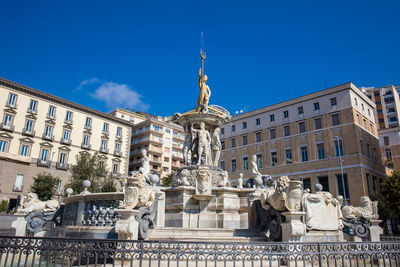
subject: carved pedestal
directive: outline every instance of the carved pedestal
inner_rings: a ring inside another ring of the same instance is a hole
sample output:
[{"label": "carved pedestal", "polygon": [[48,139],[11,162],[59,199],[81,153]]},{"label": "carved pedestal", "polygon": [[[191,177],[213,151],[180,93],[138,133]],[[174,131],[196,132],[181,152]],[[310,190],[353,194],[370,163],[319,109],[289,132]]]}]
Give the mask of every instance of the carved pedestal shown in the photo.
[{"label": "carved pedestal", "polygon": [[378,225],[383,221],[381,220],[370,220],[371,225],[369,231],[370,229],[369,237],[369,241],[374,242],[380,242],[380,235],[383,234],[383,229]]},{"label": "carved pedestal", "polygon": [[302,237],[306,234],[306,227],[304,223],[302,222],[302,218],[307,213],[303,212],[288,212],[290,211],[281,213],[282,215],[286,217],[286,222],[281,225],[282,227],[282,242],[297,242],[302,241]]},{"label": "carved pedestal", "polygon": [[116,222],[115,231],[118,235],[118,239],[123,240],[137,240],[138,238],[138,232],[139,222],[135,219],[136,216],[139,212],[139,210],[133,210],[117,209],[116,212],[117,212],[121,215],[121,219]]}]

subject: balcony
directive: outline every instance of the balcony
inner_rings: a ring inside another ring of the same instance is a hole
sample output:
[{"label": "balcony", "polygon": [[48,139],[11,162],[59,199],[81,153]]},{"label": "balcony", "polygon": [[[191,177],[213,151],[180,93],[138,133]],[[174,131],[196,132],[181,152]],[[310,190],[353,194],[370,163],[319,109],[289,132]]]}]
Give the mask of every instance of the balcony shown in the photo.
[{"label": "balcony", "polygon": [[64,122],[65,124],[72,125],[73,123],[73,121],[71,120],[66,120],[65,118]]},{"label": "balcony", "polygon": [[22,135],[34,137],[35,135],[35,131],[29,131],[25,129],[23,129],[22,134]]},{"label": "balcony", "polygon": [[10,105],[12,104],[6,103],[6,106],[9,108],[13,109],[17,109],[18,108],[18,104]]},{"label": "balcony", "polygon": [[0,129],[5,131],[12,132],[14,131],[14,126],[12,125],[5,124],[1,123],[0,125]]},{"label": "balcony", "polygon": [[42,137],[43,140],[52,141],[54,140],[54,136],[53,135],[49,136],[51,135],[47,135],[44,133]]},{"label": "balcony", "polygon": [[37,162],[37,166],[48,167],[50,167],[51,161],[48,160],[44,161],[40,160],[42,159],[38,159]]},{"label": "balcony", "polygon": [[81,148],[89,150],[91,149],[91,145],[89,144],[83,144],[82,142],[81,147]]},{"label": "balcony", "polygon": [[68,166],[69,168],[68,164],[64,163],[61,163],[57,162],[56,167],[58,169],[64,170],[68,170]]},{"label": "balcony", "polygon": [[33,115],[37,115],[37,109],[35,110],[31,110],[29,107],[27,110],[27,113],[29,113]]},{"label": "balcony", "polygon": [[48,114],[46,116],[47,119],[56,120],[56,116],[54,115],[52,116]]},{"label": "balcony", "polygon": [[22,186],[18,186],[14,185],[13,187],[13,191],[16,192],[22,192],[23,190],[23,186],[21,185]]},{"label": "balcony", "polygon": [[71,145],[72,140],[70,139],[67,140],[63,138],[61,138],[60,143],[63,144],[67,145]]},{"label": "balcony", "polygon": [[104,154],[108,154],[109,150],[106,148],[102,148],[102,146],[99,150],[99,152]]},{"label": "balcony", "polygon": [[113,155],[119,157],[123,156],[122,155],[121,151],[114,151]]}]

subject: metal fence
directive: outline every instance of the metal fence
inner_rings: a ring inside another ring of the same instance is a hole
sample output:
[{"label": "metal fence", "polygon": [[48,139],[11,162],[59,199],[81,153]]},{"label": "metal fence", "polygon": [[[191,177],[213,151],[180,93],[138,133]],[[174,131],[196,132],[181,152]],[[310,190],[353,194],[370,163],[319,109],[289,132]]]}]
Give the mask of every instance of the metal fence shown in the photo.
[{"label": "metal fence", "polygon": [[303,266],[320,267],[340,266],[353,267],[398,267],[400,262],[400,242],[385,242],[373,243],[369,242],[353,243],[349,242],[335,243],[270,243],[196,242],[142,241],[96,240],[43,238],[27,237],[0,237],[0,266],[47,266],[127,266],[131,267],[158,266],[170,267],[174,266],[235,267],[259,266],[272,267],[288,266],[299,267]]}]

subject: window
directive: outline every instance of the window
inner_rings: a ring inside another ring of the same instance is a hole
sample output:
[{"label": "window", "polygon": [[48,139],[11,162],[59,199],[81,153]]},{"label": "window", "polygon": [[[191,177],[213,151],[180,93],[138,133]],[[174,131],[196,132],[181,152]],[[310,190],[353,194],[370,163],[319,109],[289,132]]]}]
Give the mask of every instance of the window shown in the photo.
[{"label": "window", "polygon": [[224,150],[225,148],[225,141],[221,141],[221,149]]},{"label": "window", "polygon": [[257,166],[260,170],[261,169],[263,164],[262,163],[262,154],[258,154],[257,156],[256,154],[256,160]]},{"label": "window", "polygon": [[63,166],[64,164],[65,166],[67,154],[65,152],[61,152],[60,154],[58,163]]},{"label": "window", "polygon": [[92,119],[90,117],[86,117],[85,126],[85,128],[90,129],[91,127]]},{"label": "window", "polygon": [[225,161],[220,161],[220,168],[225,171]]},{"label": "window", "polygon": [[119,167],[118,163],[114,163],[113,166],[113,174],[116,175],[118,174],[118,167]]},{"label": "window", "polygon": [[373,149],[373,156],[375,161],[377,161],[377,151],[375,147]]},{"label": "window", "polygon": [[303,190],[307,189],[311,190],[309,191],[312,192],[311,179],[312,178],[304,178],[303,181]]},{"label": "window", "polygon": [[368,158],[371,158],[370,144],[368,143],[366,144],[367,150],[367,154]]},{"label": "window", "polygon": [[24,176],[21,174],[17,174],[16,176],[16,180],[14,186],[14,191],[22,191],[23,180]]},{"label": "window", "polygon": [[325,159],[324,143],[321,143],[317,144],[317,149],[318,159]]},{"label": "window", "polygon": [[243,146],[248,144],[248,136],[247,135],[243,135],[242,138],[242,144]]},{"label": "window", "polygon": [[283,112],[284,118],[289,118],[289,112],[287,110]]},{"label": "window", "polygon": [[357,98],[354,98],[355,105],[358,106],[358,103]]},{"label": "window", "polygon": [[322,127],[322,122],[321,118],[318,118],[314,119],[314,122],[315,130],[323,128]]},{"label": "window", "polygon": [[262,133],[261,132],[257,132],[256,134],[255,132],[255,141],[257,142],[261,142],[262,140]]},{"label": "window", "polygon": [[231,162],[231,172],[236,172],[236,159],[232,159]]},{"label": "window", "polygon": [[233,138],[231,140],[231,148],[235,148],[236,146],[236,140],[237,139]]},{"label": "window", "polygon": [[332,114],[331,117],[332,125],[335,126],[340,124],[340,121],[339,114]]},{"label": "window", "polygon": [[361,152],[362,155],[365,155],[364,145],[363,140],[360,140]]},{"label": "window", "polygon": [[376,176],[372,176],[373,187],[373,191],[376,192],[377,190],[377,177]]},{"label": "window", "polygon": [[316,102],[312,105],[314,105],[314,109],[315,111],[319,111],[320,109],[320,107],[319,102]]},{"label": "window", "polygon": [[305,131],[305,122],[303,121],[304,122],[299,122],[298,125],[299,133],[304,133]]},{"label": "window", "polygon": [[108,134],[109,130],[109,124],[105,122],[104,121],[103,128],[103,133]]},{"label": "window", "polygon": [[271,152],[271,166],[277,166],[278,161],[277,156],[277,152]]},{"label": "window", "polygon": [[169,162],[169,157],[164,157],[164,162]]},{"label": "window", "polygon": [[392,156],[391,149],[385,149],[385,153],[387,161],[391,161],[392,160]]},{"label": "window", "polygon": [[48,138],[52,138],[52,134],[53,126],[49,125],[46,125],[45,128],[45,137]]},{"label": "window", "polygon": [[362,111],[364,111],[364,105],[365,104],[361,103]]},{"label": "window", "polygon": [[380,95],[379,91],[375,91],[377,92],[374,92],[374,96],[379,96]]},{"label": "window", "polygon": [[231,131],[232,133],[235,132],[235,125],[232,125],[231,127]]},{"label": "window", "polygon": [[242,125],[242,129],[247,129],[247,122],[243,122]]},{"label": "window", "polygon": [[48,113],[48,117],[50,118],[54,118],[55,116],[55,107],[51,105],[49,107]]},{"label": "window", "polygon": [[165,132],[168,134],[170,134],[171,130],[170,132],[170,129],[165,128]]},{"label": "window", "polygon": [[34,132],[33,131],[33,126],[34,122],[31,120],[27,119],[26,121],[25,128],[25,132],[30,133]]},{"label": "window", "polygon": [[64,129],[63,134],[63,140],[65,141],[69,141],[70,135],[70,130]]},{"label": "window", "polygon": [[389,146],[390,145],[389,136],[385,136],[383,137],[384,139],[384,144],[385,146]]},{"label": "window", "polygon": [[332,107],[337,105],[337,101],[335,96],[334,98],[330,98],[330,102]]},{"label": "window", "polygon": [[36,113],[37,109],[37,101],[32,99],[31,98],[29,107],[28,111],[34,113]]},{"label": "window", "polygon": [[99,164],[100,168],[104,168],[104,161],[99,161]]},{"label": "window", "polygon": [[285,148],[285,152],[286,164],[289,164],[293,163],[292,156],[292,150],[291,148],[287,148],[286,150]]},{"label": "window", "polygon": [[270,122],[274,122],[275,121],[274,114],[271,114],[270,117]]},{"label": "window", "polygon": [[90,136],[88,135],[84,135],[83,140],[83,146],[88,147],[89,146]]},{"label": "window", "polygon": [[303,115],[304,113],[303,106],[299,106],[301,107],[298,107],[298,115]]},{"label": "window", "polygon": [[11,107],[15,107],[16,103],[17,95],[16,95],[12,93],[10,93],[9,96],[8,100],[7,105]]},{"label": "window", "polygon": [[3,126],[8,126],[6,127],[10,128],[12,124],[13,116],[9,114],[5,114],[4,117]]},{"label": "window", "polygon": [[[162,133],[162,131],[163,127],[161,126],[156,125],[152,124],[152,127],[155,132]],[[177,133],[175,132],[173,132],[173,134],[175,137]]]},{"label": "window", "polygon": [[256,126],[260,126],[260,118],[256,118]]},{"label": "window", "polygon": [[285,136],[290,136],[290,126],[289,125],[285,125],[283,128],[284,137]]},{"label": "window", "polygon": [[70,111],[66,111],[66,115],[65,120],[66,122],[71,123],[72,121],[72,112]]},{"label": "window", "polygon": [[121,138],[122,134],[122,128],[121,127],[117,127],[117,130],[116,137]]},{"label": "window", "polygon": [[368,116],[370,116],[370,109],[368,109]]},{"label": "window", "polygon": [[270,131],[270,139],[275,139],[276,137],[276,133],[275,129],[270,129],[269,133]]},{"label": "window", "polygon": [[106,139],[102,139],[101,142],[101,151],[104,152],[106,151],[107,147],[107,140]]},{"label": "window", "polygon": [[21,148],[20,155],[23,156],[29,156],[29,145],[23,144],[22,143]]},{"label": "window", "polygon": [[243,171],[247,171],[248,169],[248,157],[243,157],[243,164],[242,168],[243,166]]},{"label": "window", "polygon": [[[338,191],[338,195],[344,196],[343,189],[342,177],[341,174],[337,174],[339,175],[336,175],[337,179]],[[344,185],[344,189],[346,193],[346,198],[347,200],[350,199],[350,195],[349,191],[348,182],[347,174],[343,174]]]},{"label": "window", "polygon": [[7,143],[9,142],[2,140],[0,140],[0,152],[6,152],[7,147]]},{"label": "window", "polygon": [[301,156],[302,162],[304,162],[308,161],[308,153],[307,146],[303,146],[302,148],[301,146]]},{"label": "window", "polygon": [[322,177],[318,177],[318,183],[322,185],[323,189],[323,191],[328,191],[328,192],[330,191],[329,186],[329,180],[327,176],[320,176]]},{"label": "window", "polygon": [[381,105],[381,101],[376,101],[376,103],[375,101],[376,105]]},{"label": "window", "polygon": [[224,135],[224,128],[221,128],[220,134],[223,135]]},{"label": "window", "polygon": [[[119,143],[115,143],[115,152],[116,154],[120,154],[121,152],[121,144]],[[169,160],[168,161],[169,163]]]},{"label": "window", "polygon": [[49,151],[48,149],[42,149],[41,157],[40,158],[42,162],[47,162]]},{"label": "window", "polygon": [[344,155],[343,148],[342,139],[339,139],[339,142],[336,138],[334,141],[335,150],[335,154],[338,158],[339,155],[342,156]]}]

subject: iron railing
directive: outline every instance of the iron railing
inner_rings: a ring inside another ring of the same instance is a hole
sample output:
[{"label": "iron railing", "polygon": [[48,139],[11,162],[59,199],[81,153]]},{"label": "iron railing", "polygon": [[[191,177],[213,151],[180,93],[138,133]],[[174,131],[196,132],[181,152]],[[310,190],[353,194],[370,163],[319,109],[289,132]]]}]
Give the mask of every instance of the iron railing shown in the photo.
[{"label": "iron railing", "polygon": [[368,242],[356,243],[352,242],[330,243],[268,243],[198,242],[142,241],[101,240],[44,238],[26,237],[0,237],[0,266],[36,266],[128,266],[132,267],[173,266],[235,267],[262,266],[268,267],[283,266],[301,267],[305,266],[316,267],[336,267],[340,266],[353,267],[398,267],[400,262],[400,242],[382,242],[376,243]]}]

